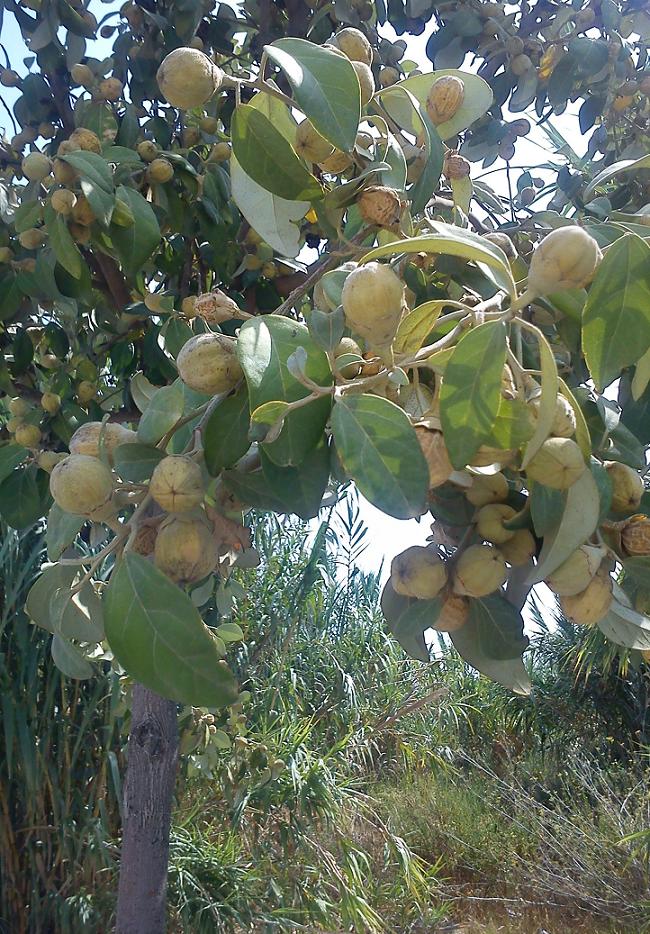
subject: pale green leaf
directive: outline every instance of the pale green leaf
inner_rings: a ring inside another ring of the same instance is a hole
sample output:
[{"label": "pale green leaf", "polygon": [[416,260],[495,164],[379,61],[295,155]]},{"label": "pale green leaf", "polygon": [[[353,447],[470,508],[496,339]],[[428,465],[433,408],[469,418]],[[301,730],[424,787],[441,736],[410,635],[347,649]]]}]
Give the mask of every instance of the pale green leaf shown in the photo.
[{"label": "pale green leaf", "polygon": [[535,431],[527,446],[522,462],[522,467],[525,468],[539,450],[550,434],[556,410],[559,381],[556,363],[551,348],[543,333],[531,323],[528,328],[533,330],[538,343],[541,371],[541,396],[539,402]]},{"label": "pale green leaf", "polygon": [[170,385],[162,387],[156,390],[140,420],[137,433],[139,442],[145,445],[155,445],[162,439],[164,435],[174,427],[183,414],[184,406],[184,395],[181,381],[177,380]]}]

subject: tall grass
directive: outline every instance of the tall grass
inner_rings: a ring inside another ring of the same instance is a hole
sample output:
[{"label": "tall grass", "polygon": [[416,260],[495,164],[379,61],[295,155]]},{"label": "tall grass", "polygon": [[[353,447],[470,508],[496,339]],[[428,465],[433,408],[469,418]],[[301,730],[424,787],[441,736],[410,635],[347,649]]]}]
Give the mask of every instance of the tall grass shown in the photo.
[{"label": "tall grass", "polygon": [[19,534],[3,526],[0,554],[3,602],[0,617],[0,676],[2,684],[2,751],[0,765],[0,926],[16,934],[100,930],[106,907],[97,903],[97,893],[105,891],[101,879],[115,863],[108,844],[118,830],[120,701],[117,679],[108,672],[89,682],[72,681],[60,673],[50,657],[50,637],[29,623],[22,609],[27,592],[44,558],[42,539],[37,532]]}]

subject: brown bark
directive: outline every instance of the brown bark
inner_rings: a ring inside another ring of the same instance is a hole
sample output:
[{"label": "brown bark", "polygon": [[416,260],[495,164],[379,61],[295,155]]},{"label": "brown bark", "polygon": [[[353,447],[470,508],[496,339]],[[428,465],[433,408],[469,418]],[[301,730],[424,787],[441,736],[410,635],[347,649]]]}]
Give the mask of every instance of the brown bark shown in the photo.
[{"label": "brown bark", "polygon": [[128,763],[124,789],[123,832],[115,934],[163,934],[166,926],[166,894],[171,812],[177,770],[178,750],[177,714],[175,703],[159,696],[136,683],[133,690],[132,722],[128,748]]}]

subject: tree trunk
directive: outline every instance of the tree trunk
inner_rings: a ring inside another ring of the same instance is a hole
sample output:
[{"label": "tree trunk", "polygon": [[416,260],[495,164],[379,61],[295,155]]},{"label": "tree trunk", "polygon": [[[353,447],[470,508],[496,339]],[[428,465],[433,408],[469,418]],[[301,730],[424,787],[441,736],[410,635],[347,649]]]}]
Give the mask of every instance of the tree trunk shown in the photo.
[{"label": "tree trunk", "polygon": [[178,740],[176,704],[137,684],[133,688],[132,720],[129,740],[127,769],[124,789],[123,828],[116,925],[116,934],[163,934],[166,927],[166,895],[171,811],[177,770]]}]

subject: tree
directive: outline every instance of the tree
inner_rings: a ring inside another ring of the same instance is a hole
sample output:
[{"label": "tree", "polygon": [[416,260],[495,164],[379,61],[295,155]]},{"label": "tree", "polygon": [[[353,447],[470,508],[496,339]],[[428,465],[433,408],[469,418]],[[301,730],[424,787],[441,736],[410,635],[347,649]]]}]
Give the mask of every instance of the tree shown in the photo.
[{"label": "tree", "polygon": [[[636,654],[650,650],[650,521],[644,484],[650,391],[650,285],[646,184],[649,75],[644,42],[649,26],[642,5],[623,16],[616,2],[573,7],[525,3],[509,14],[501,3],[439,4],[427,51],[437,70],[423,74],[403,60],[404,46],[377,38],[384,6],[262,3],[235,13],[225,5],[128,3],[99,22],[80,1],[7,3],[33,53],[26,76],[6,67],[0,82],[18,90],[12,113],[22,129],[2,145],[1,385],[8,398],[0,459],[0,513],[12,527],[28,527],[46,516],[49,559],[27,602],[30,618],[52,633],[52,656],[70,678],[91,677],[95,660],[110,657],[135,683],[117,929],[143,932],[163,928],[167,834],[176,757],[176,704],[211,708],[238,705],[238,688],[226,662],[227,644],[243,634],[229,623],[207,627],[208,610],[227,598],[230,569],[256,560],[243,517],[250,507],[311,518],[341,484],[353,481],[366,498],[393,517],[433,517],[431,544],[396,557],[382,603],[389,627],[408,653],[427,661],[426,629],[446,631],[469,664],[520,693],[529,692],[521,609],[533,584],[545,579],[560,596],[565,614]],[[518,113],[534,104],[540,125],[580,98],[580,130],[591,133],[587,161],[571,152],[550,185],[525,170],[508,200],[470,179],[470,160],[512,160],[517,139],[531,129],[527,118],[504,121],[502,107]],[[401,4],[389,5],[395,29],[421,32],[432,11],[410,20]],[[110,57],[94,58],[86,44],[98,34],[113,43]],[[458,69],[469,51],[481,62],[478,74]],[[319,250],[314,263],[304,265],[304,246]]]}]

